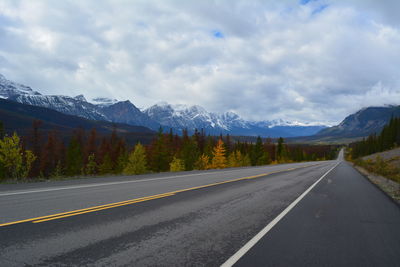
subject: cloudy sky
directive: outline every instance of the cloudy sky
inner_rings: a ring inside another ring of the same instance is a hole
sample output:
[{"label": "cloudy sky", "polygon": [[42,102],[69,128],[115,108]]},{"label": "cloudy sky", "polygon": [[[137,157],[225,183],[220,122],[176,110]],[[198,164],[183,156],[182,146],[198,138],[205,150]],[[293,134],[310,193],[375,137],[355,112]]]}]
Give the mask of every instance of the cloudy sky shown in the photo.
[{"label": "cloudy sky", "polygon": [[0,73],[12,80],[28,85],[44,94],[61,94],[73,96],[83,93],[88,99],[99,96],[130,100],[139,107],[147,107],[159,101],[201,105],[213,112],[233,111],[248,119],[258,120],[279,118],[306,122],[323,122],[336,123],[359,108],[372,105],[400,104],[400,0],[262,0],[190,1],[186,0],[78,1],[34,1],[0,0]]}]

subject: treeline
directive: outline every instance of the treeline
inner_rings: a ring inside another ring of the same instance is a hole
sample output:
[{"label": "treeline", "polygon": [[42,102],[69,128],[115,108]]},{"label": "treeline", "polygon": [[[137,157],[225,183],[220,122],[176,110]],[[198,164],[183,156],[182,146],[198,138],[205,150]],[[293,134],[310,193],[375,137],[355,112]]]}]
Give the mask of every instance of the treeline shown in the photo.
[{"label": "treeline", "polygon": [[400,117],[396,118],[392,117],[389,123],[384,127],[379,135],[375,134],[370,135],[369,137],[365,138],[361,141],[353,143],[349,145],[351,158],[354,159],[375,153],[380,152],[394,148],[400,145]]},{"label": "treeline", "polygon": [[40,121],[34,121],[30,136],[20,137],[15,133],[11,136],[4,136],[1,124],[0,128],[0,179],[41,178],[57,178],[66,176],[89,175],[124,174],[128,175],[152,172],[201,170],[234,167],[251,166],[302,161],[335,159],[338,147],[326,145],[286,145],[283,138],[279,138],[275,144],[271,138],[263,139],[258,137],[256,143],[233,141],[229,135],[217,137],[206,135],[204,131],[196,131],[190,137],[185,130],[182,135],[173,134],[172,130],[166,134],[161,130],[151,143],[147,145],[138,144],[131,146],[118,136],[116,128],[110,136],[100,136],[93,128],[89,133],[81,129],[76,129],[68,141],[62,140],[56,132],[50,132],[44,133],[39,130],[41,124]]}]

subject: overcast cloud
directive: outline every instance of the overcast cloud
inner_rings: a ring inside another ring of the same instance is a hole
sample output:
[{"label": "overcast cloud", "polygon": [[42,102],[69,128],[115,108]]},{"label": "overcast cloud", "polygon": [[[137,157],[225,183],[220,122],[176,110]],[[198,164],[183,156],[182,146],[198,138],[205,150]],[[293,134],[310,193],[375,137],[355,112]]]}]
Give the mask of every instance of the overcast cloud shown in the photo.
[{"label": "overcast cloud", "polygon": [[88,99],[99,96],[130,100],[139,107],[146,107],[160,101],[173,103],[198,104],[211,111],[220,112],[233,111],[248,119],[260,120],[280,118],[305,122],[339,122],[347,115],[367,105],[400,104],[400,0],[347,0],[255,1],[251,0],[201,1],[127,1],[32,1],[0,0],[0,73],[12,80],[27,84],[45,94],[77,95],[83,93]]}]

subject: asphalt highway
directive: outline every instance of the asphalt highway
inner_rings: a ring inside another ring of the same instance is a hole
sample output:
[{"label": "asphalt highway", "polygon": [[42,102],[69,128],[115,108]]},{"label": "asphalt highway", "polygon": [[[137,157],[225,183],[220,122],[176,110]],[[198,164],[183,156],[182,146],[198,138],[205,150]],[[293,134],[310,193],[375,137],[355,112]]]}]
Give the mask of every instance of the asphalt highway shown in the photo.
[{"label": "asphalt highway", "polygon": [[[235,254],[267,225],[272,222],[296,200],[314,185],[315,187],[262,238],[234,263],[243,266],[276,264],[268,255],[276,255],[276,261],[283,255],[293,264],[319,263],[318,256],[334,260],[338,258],[321,248],[312,255],[302,253],[306,248],[301,248],[291,257],[286,257],[302,240],[307,244],[316,240],[305,234],[300,237],[296,230],[301,225],[309,230],[314,228],[318,230],[314,235],[319,237],[329,230],[335,235],[341,232],[336,223],[344,220],[325,218],[328,226],[333,221],[332,227],[318,229],[318,223],[313,222],[308,216],[316,217],[313,209],[321,199],[310,199],[322,185],[331,186],[333,197],[322,198],[325,207],[339,206],[340,215],[355,216],[362,214],[373,214],[375,220],[382,220],[379,227],[371,225],[370,230],[376,230],[367,241],[390,246],[392,252],[380,254],[386,247],[377,249],[376,256],[392,256],[387,262],[392,263],[393,251],[399,252],[399,233],[392,224],[400,225],[398,208],[375,187],[363,179],[367,192],[357,193],[351,199],[347,190],[358,190],[352,179],[361,179],[353,168],[340,160],[276,165],[260,167],[145,175],[141,176],[96,178],[43,183],[0,185],[0,266],[220,266]],[[281,236],[274,233],[276,245],[264,245],[269,236],[283,227],[284,234],[291,230],[294,235]],[[361,236],[360,243],[366,240],[362,235],[368,232],[360,230],[353,235],[343,234],[343,239],[350,238],[349,244],[357,243],[356,238]],[[357,208],[368,205],[374,210],[374,201],[381,198],[378,206],[386,211],[376,214],[365,208],[357,213]],[[350,186],[343,180],[341,168],[351,168]],[[364,223],[353,218],[351,228]],[[345,192],[337,202],[336,190]],[[248,262],[248,258],[258,257],[260,261]],[[325,244],[327,237],[321,237],[320,244]],[[386,235],[390,232],[395,236],[391,240]],[[354,256],[352,263],[357,262],[358,258]],[[369,194],[373,194],[371,199],[366,198]],[[293,221],[286,227],[287,220]],[[320,219],[326,213],[320,212]],[[286,251],[282,249],[287,242]],[[340,247],[331,253],[337,253]]]}]

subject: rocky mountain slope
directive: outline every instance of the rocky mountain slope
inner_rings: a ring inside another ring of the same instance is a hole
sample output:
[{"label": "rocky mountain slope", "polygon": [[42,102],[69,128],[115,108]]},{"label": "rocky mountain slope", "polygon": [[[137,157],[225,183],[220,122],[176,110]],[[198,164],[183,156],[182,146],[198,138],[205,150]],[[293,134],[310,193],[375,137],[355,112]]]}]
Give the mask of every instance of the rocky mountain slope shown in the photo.
[{"label": "rocky mountain slope", "polygon": [[400,106],[387,106],[383,107],[369,107],[362,109],[357,112],[346,117],[339,125],[327,128],[322,130],[315,135],[318,137],[324,137],[328,136],[337,137],[360,137],[367,136],[374,133],[378,133],[382,130],[383,126],[387,124],[392,116],[396,117],[400,117]]}]

